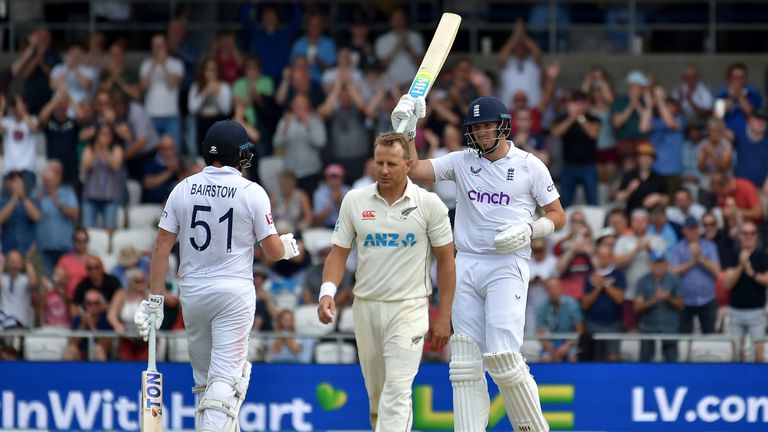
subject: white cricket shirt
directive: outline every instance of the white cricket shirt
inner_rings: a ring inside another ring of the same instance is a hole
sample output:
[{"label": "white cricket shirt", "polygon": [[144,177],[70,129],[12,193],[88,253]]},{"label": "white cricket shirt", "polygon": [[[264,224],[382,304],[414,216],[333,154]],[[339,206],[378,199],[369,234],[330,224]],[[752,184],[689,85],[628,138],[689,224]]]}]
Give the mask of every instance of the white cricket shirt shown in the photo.
[{"label": "white cricket shirt", "polygon": [[[455,239],[456,247],[459,252],[479,254],[498,254],[493,245],[493,238],[499,233],[495,230],[504,224],[524,224],[534,222],[536,206],[544,206],[560,198],[547,167],[536,156],[515,147],[510,141],[510,148],[506,156],[493,162],[483,157],[479,157],[476,151],[472,149],[450,153],[444,156],[430,160],[434,168],[436,181],[453,180],[457,188],[457,200],[455,220]],[[530,259],[530,246],[513,253],[523,258]]]},{"label": "white cricket shirt", "polygon": [[340,213],[332,238],[332,244],[351,250],[356,245],[358,264],[356,274],[356,282],[353,292],[356,297],[377,301],[397,301],[425,297],[431,294],[432,285],[429,273],[432,259],[431,248],[444,246],[453,241],[447,208],[436,194],[427,191],[409,181],[403,196],[390,206],[384,198],[379,195],[377,183],[348,192],[342,202]]},{"label": "white cricket shirt", "polygon": [[252,280],[253,246],[276,231],[272,218],[269,197],[261,186],[242,177],[239,171],[231,167],[219,168],[208,166],[201,172],[187,178],[175,187],[169,197],[159,223],[161,229],[177,234],[180,246],[180,256],[179,275],[183,278],[215,278],[219,277]]}]

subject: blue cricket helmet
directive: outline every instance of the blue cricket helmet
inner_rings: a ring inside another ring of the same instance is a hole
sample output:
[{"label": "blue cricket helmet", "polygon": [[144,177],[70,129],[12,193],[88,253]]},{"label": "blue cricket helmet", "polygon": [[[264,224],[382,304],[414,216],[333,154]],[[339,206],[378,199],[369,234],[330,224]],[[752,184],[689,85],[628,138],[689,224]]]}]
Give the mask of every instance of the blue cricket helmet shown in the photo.
[{"label": "blue cricket helmet", "polygon": [[[511,117],[506,107],[498,98],[485,96],[476,99],[469,104],[466,119],[463,125],[465,129],[464,135],[467,139],[467,145],[470,145],[481,155],[493,152],[501,143],[501,138],[506,139],[511,127]],[[497,129],[499,133],[495,139],[495,143],[493,147],[489,149],[484,149],[480,142],[476,141],[473,135],[471,126],[476,124],[491,123],[495,123],[499,123]]]},{"label": "blue cricket helmet", "polygon": [[206,165],[211,165],[215,160],[227,166],[246,168],[250,167],[253,155],[251,151],[253,146],[244,127],[238,122],[231,120],[221,120],[213,124],[207,131],[202,144],[203,151],[203,155]]}]

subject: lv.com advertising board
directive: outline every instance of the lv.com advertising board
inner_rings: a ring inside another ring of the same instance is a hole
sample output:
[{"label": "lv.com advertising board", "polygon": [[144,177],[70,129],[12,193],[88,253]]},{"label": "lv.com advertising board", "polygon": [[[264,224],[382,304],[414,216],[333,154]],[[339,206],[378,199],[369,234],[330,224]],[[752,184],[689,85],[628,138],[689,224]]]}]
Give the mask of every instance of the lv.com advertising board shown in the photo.
[{"label": "lv.com advertising board", "polygon": [[[768,431],[768,367],[757,365],[721,364],[536,364],[531,369],[538,383],[544,412],[553,430],[593,431]],[[137,430],[142,363],[11,363],[0,363],[0,430],[8,430]],[[367,399],[361,374],[357,365],[333,366],[260,365],[255,365],[246,401],[240,410],[240,427],[243,432],[259,431],[370,430]],[[446,365],[423,365],[414,383],[414,430],[452,430],[452,393]],[[192,430],[195,411],[190,366],[183,364],[160,364],[164,377],[164,430]],[[512,429],[505,415],[502,401],[495,386],[490,383],[492,401],[489,430],[508,431]]]}]

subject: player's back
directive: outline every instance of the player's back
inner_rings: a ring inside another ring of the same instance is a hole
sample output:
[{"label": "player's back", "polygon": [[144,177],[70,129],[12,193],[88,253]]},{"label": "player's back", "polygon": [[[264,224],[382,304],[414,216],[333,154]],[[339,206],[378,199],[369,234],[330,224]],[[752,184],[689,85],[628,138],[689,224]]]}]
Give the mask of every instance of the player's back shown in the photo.
[{"label": "player's back", "polygon": [[252,280],[253,246],[259,241],[276,232],[271,217],[268,196],[261,186],[242,177],[240,172],[230,167],[217,168],[208,166],[200,173],[189,177],[177,185],[170,195],[159,226],[165,230],[178,233],[180,248],[180,262],[179,273],[182,278],[231,278]]}]

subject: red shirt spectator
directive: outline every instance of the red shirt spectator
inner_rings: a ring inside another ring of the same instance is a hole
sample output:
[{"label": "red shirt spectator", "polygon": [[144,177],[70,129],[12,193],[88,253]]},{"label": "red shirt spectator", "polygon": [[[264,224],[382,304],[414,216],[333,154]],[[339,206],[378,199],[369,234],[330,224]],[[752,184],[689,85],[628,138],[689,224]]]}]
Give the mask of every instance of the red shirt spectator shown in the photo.
[{"label": "red shirt spectator", "polygon": [[759,225],[763,222],[763,213],[758,189],[755,186],[752,182],[746,179],[733,177],[730,173],[718,173],[712,175],[712,191],[716,193],[718,206],[723,209],[723,216],[728,220],[734,219],[733,222],[740,220],[735,217],[737,212],[741,213],[742,220],[749,220]]},{"label": "red shirt spectator", "polygon": [[73,237],[73,244],[74,250],[61,257],[55,267],[64,271],[66,279],[66,296],[73,297],[77,286],[87,275],[86,262],[88,255],[87,250],[89,238],[88,233],[85,229],[80,228],[75,230]]}]

